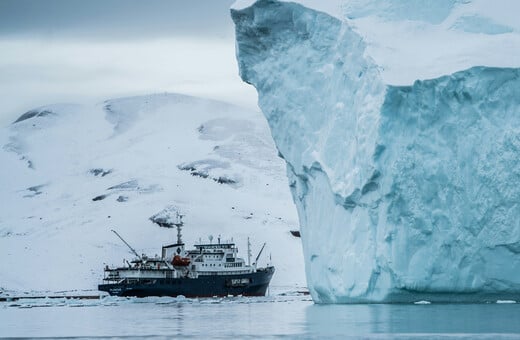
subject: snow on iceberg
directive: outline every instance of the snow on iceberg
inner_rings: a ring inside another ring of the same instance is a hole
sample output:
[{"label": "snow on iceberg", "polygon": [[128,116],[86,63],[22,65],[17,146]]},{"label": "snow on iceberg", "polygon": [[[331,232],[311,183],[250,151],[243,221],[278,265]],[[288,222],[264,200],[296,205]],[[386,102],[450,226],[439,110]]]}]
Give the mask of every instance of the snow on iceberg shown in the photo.
[{"label": "snow on iceberg", "polygon": [[237,58],[242,79],[257,88],[260,106],[267,119],[281,157],[285,159],[293,198],[299,214],[308,285],[314,301],[322,303],[443,301],[473,301],[518,299],[520,295],[520,68],[474,67],[435,79],[416,81],[410,86],[388,86],[377,63],[370,57],[365,40],[346,23],[332,16],[294,3],[269,0],[259,0],[249,6],[236,6],[230,10],[236,26]]}]

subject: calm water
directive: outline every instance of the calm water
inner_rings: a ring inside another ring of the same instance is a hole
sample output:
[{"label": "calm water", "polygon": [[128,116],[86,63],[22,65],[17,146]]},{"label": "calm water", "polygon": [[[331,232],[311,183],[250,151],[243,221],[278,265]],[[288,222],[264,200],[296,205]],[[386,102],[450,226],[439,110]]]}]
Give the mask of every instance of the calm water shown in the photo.
[{"label": "calm water", "polygon": [[143,337],[228,338],[264,338],[275,337],[298,338],[342,338],[377,337],[414,338],[418,337],[433,338],[453,337],[484,338],[520,338],[520,304],[398,305],[314,305],[307,296],[276,296],[263,298],[187,299],[161,298],[133,299],[109,298],[98,301],[79,300],[75,301],[26,300],[13,303],[0,303],[0,337]]}]

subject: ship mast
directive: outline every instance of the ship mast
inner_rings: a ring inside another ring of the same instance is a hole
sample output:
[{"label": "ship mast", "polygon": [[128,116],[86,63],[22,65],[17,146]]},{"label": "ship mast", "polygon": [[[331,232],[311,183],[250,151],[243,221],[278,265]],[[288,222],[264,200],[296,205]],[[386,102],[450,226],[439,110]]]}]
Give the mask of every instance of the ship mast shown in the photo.
[{"label": "ship mast", "polygon": [[184,215],[182,215],[177,212],[176,213],[176,219],[173,225],[175,225],[177,229],[177,244],[183,244],[182,239],[182,235],[181,231],[183,224],[183,223],[182,219]]},{"label": "ship mast", "polygon": [[267,243],[264,243],[255,260],[254,265],[256,266],[264,248],[266,244]]},{"label": "ship mast", "polygon": [[251,255],[252,257],[251,249],[251,245],[249,237],[247,239],[247,246],[248,260],[248,264],[250,267],[251,263]]}]

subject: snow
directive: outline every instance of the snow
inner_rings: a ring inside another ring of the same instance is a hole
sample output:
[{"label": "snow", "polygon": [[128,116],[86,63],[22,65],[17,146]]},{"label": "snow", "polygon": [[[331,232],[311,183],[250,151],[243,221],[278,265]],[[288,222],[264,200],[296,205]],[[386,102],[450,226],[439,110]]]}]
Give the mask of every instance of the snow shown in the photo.
[{"label": "snow", "polygon": [[[299,0],[297,1],[282,1],[278,3],[296,3],[330,15],[347,23],[349,28],[361,36],[367,46],[366,53],[376,64],[385,83],[397,85],[409,85],[418,79],[428,79],[435,78],[474,66],[518,67],[520,51],[520,22],[517,18],[517,14],[520,10],[520,3],[515,0],[490,1],[486,0],[442,0],[432,1],[426,0],[404,1],[369,0],[337,0],[323,1]],[[237,10],[246,8],[256,1],[236,1],[233,8]]]},{"label": "snow", "polygon": [[312,5],[312,9],[290,2],[260,0],[249,6],[238,4],[230,11],[236,26],[237,58],[242,79],[256,88],[259,94],[259,105],[266,117],[280,155],[286,161],[291,190],[300,221],[308,285],[314,301],[322,303],[516,300],[520,294],[519,156],[520,110],[520,42],[518,21],[513,20],[512,9],[519,6],[517,2],[454,1],[347,1],[342,4],[345,21],[338,20],[338,12],[331,16]]},{"label": "snow", "polygon": [[408,85],[419,79],[431,79],[475,66],[518,67],[520,51],[520,24],[512,13],[520,11],[520,4],[513,0],[490,1],[482,0],[403,1],[387,2],[374,0],[370,1],[345,1],[344,14],[350,26],[363,37],[368,46],[367,52],[380,68],[382,77],[387,84]]},{"label": "snow", "polygon": [[[147,29],[142,29],[142,37],[128,36],[129,32],[121,29],[119,39],[101,34],[100,28],[110,26],[110,22],[105,22],[93,32],[81,26],[77,27],[92,38],[72,33],[65,27],[57,28],[58,24],[41,12],[41,18],[47,18],[49,25],[56,27],[56,34],[49,35],[41,30],[28,35],[8,37],[7,31],[3,31],[0,40],[0,64],[9,71],[3,72],[0,88],[3,97],[0,127],[15,120],[21,113],[45,104],[60,102],[88,104],[110,98],[161,92],[172,92],[224,101],[257,110],[255,90],[241,82],[236,67],[231,23],[224,4],[209,5],[213,8],[221,6],[222,12],[210,14],[230,27],[223,29],[227,32],[224,37],[217,31],[205,36],[180,36],[162,31],[163,37],[145,38]],[[118,15],[125,22],[133,20],[118,11]],[[73,24],[74,18],[67,17],[58,19]],[[201,31],[210,32],[208,26]],[[102,15],[109,15],[105,8]],[[114,28],[123,22],[115,22]],[[58,9],[54,8],[49,11],[53,13]],[[189,27],[197,27],[192,23]],[[129,5],[125,10],[131,10]]]},{"label": "snow", "polygon": [[259,297],[232,296],[226,297],[198,298],[187,298],[182,295],[174,297],[146,297],[142,298],[130,297],[121,297],[105,295],[98,298],[90,298],[84,299],[80,298],[58,297],[40,297],[22,298],[14,300],[8,300],[1,303],[0,306],[5,307],[28,308],[55,307],[99,307],[116,306],[138,304],[161,305],[219,305],[247,304],[268,303],[282,303],[300,301],[310,301],[310,297],[294,292],[289,292],[289,294],[275,294],[271,296]]},{"label": "snow", "polygon": [[[46,292],[95,290],[102,277],[104,264],[120,264],[133,258],[126,246],[111,233],[111,228],[117,231],[138,251],[153,256],[160,253],[161,246],[176,241],[176,229],[162,228],[149,219],[155,215],[164,217],[175,210],[184,215],[183,239],[189,246],[211,234],[234,239],[238,246],[240,256],[245,257],[247,237],[251,238],[253,253],[257,252],[263,243],[268,242],[259,265],[265,265],[271,252],[276,271],[272,286],[305,287],[301,240],[290,235],[290,230],[298,229],[297,217],[287,186],[284,162],[279,159],[265,122],[260,113],[225,103],[182,95],[164,93],[145,96],[111,99],[101,103],[49,105],[33,110],[36,114],[23,115],[24,119],[0,129],[0,161],[2,165],[0,185],[0,292]],[[181,169],[181,164],[193,164],[211,176],[204,178]],[[236,183],[214,181],[211,177],[236,179]],[[211,164],[211,169],[201,166]]]}]

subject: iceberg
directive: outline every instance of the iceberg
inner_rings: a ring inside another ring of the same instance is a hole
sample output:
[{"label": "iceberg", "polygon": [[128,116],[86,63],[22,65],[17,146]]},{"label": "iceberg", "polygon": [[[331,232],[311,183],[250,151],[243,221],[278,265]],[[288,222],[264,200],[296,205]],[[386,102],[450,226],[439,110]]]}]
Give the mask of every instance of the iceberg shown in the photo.
[{"label": "iceberg", "polygon": [[[468,302],[520,299],[520,70],[510,55],[495,59],[477,54],[470,56],[462,54],[484,42],[490,46],[511,46],[512,54],[519,51],[518,29],[488,18],[489,32],[485,33],[458,19],[468,17],[459,7],[472,4],[467,1],[439,1],[433,18],[416,5],[414,18],[403,17],[401,10],[378,12],[378,1],[350,1],[345,7],[347,20],[295,3],[270,0],[236,3],[230,10],[236,29],[236,53],[241,79],[257,88],[260,107],[266,118],[281,158],[286,161],[289,184],[299,216],[308,287],[316,303],[340,303],[441,301]],[[481,34],[479,42],[456,48],[455,62],[442,64],[442,50],[429,59],[416,61],[404,56],[411,46],[400,45],[397,52],[378,43],[377,27],[361,32],[364,26],[375,18],[385,25],[393,22],[437,29],[441,22],[447,32],[460,41],[462,35]],[[403,65],[397,63],[401,51]],[[400,7],[413,2],[400,1]],[[491,66],[477,66],[480,61]],[[458,17],[451,15],[459,8]],[[410,59],[410,71],[405,67]]]}]

